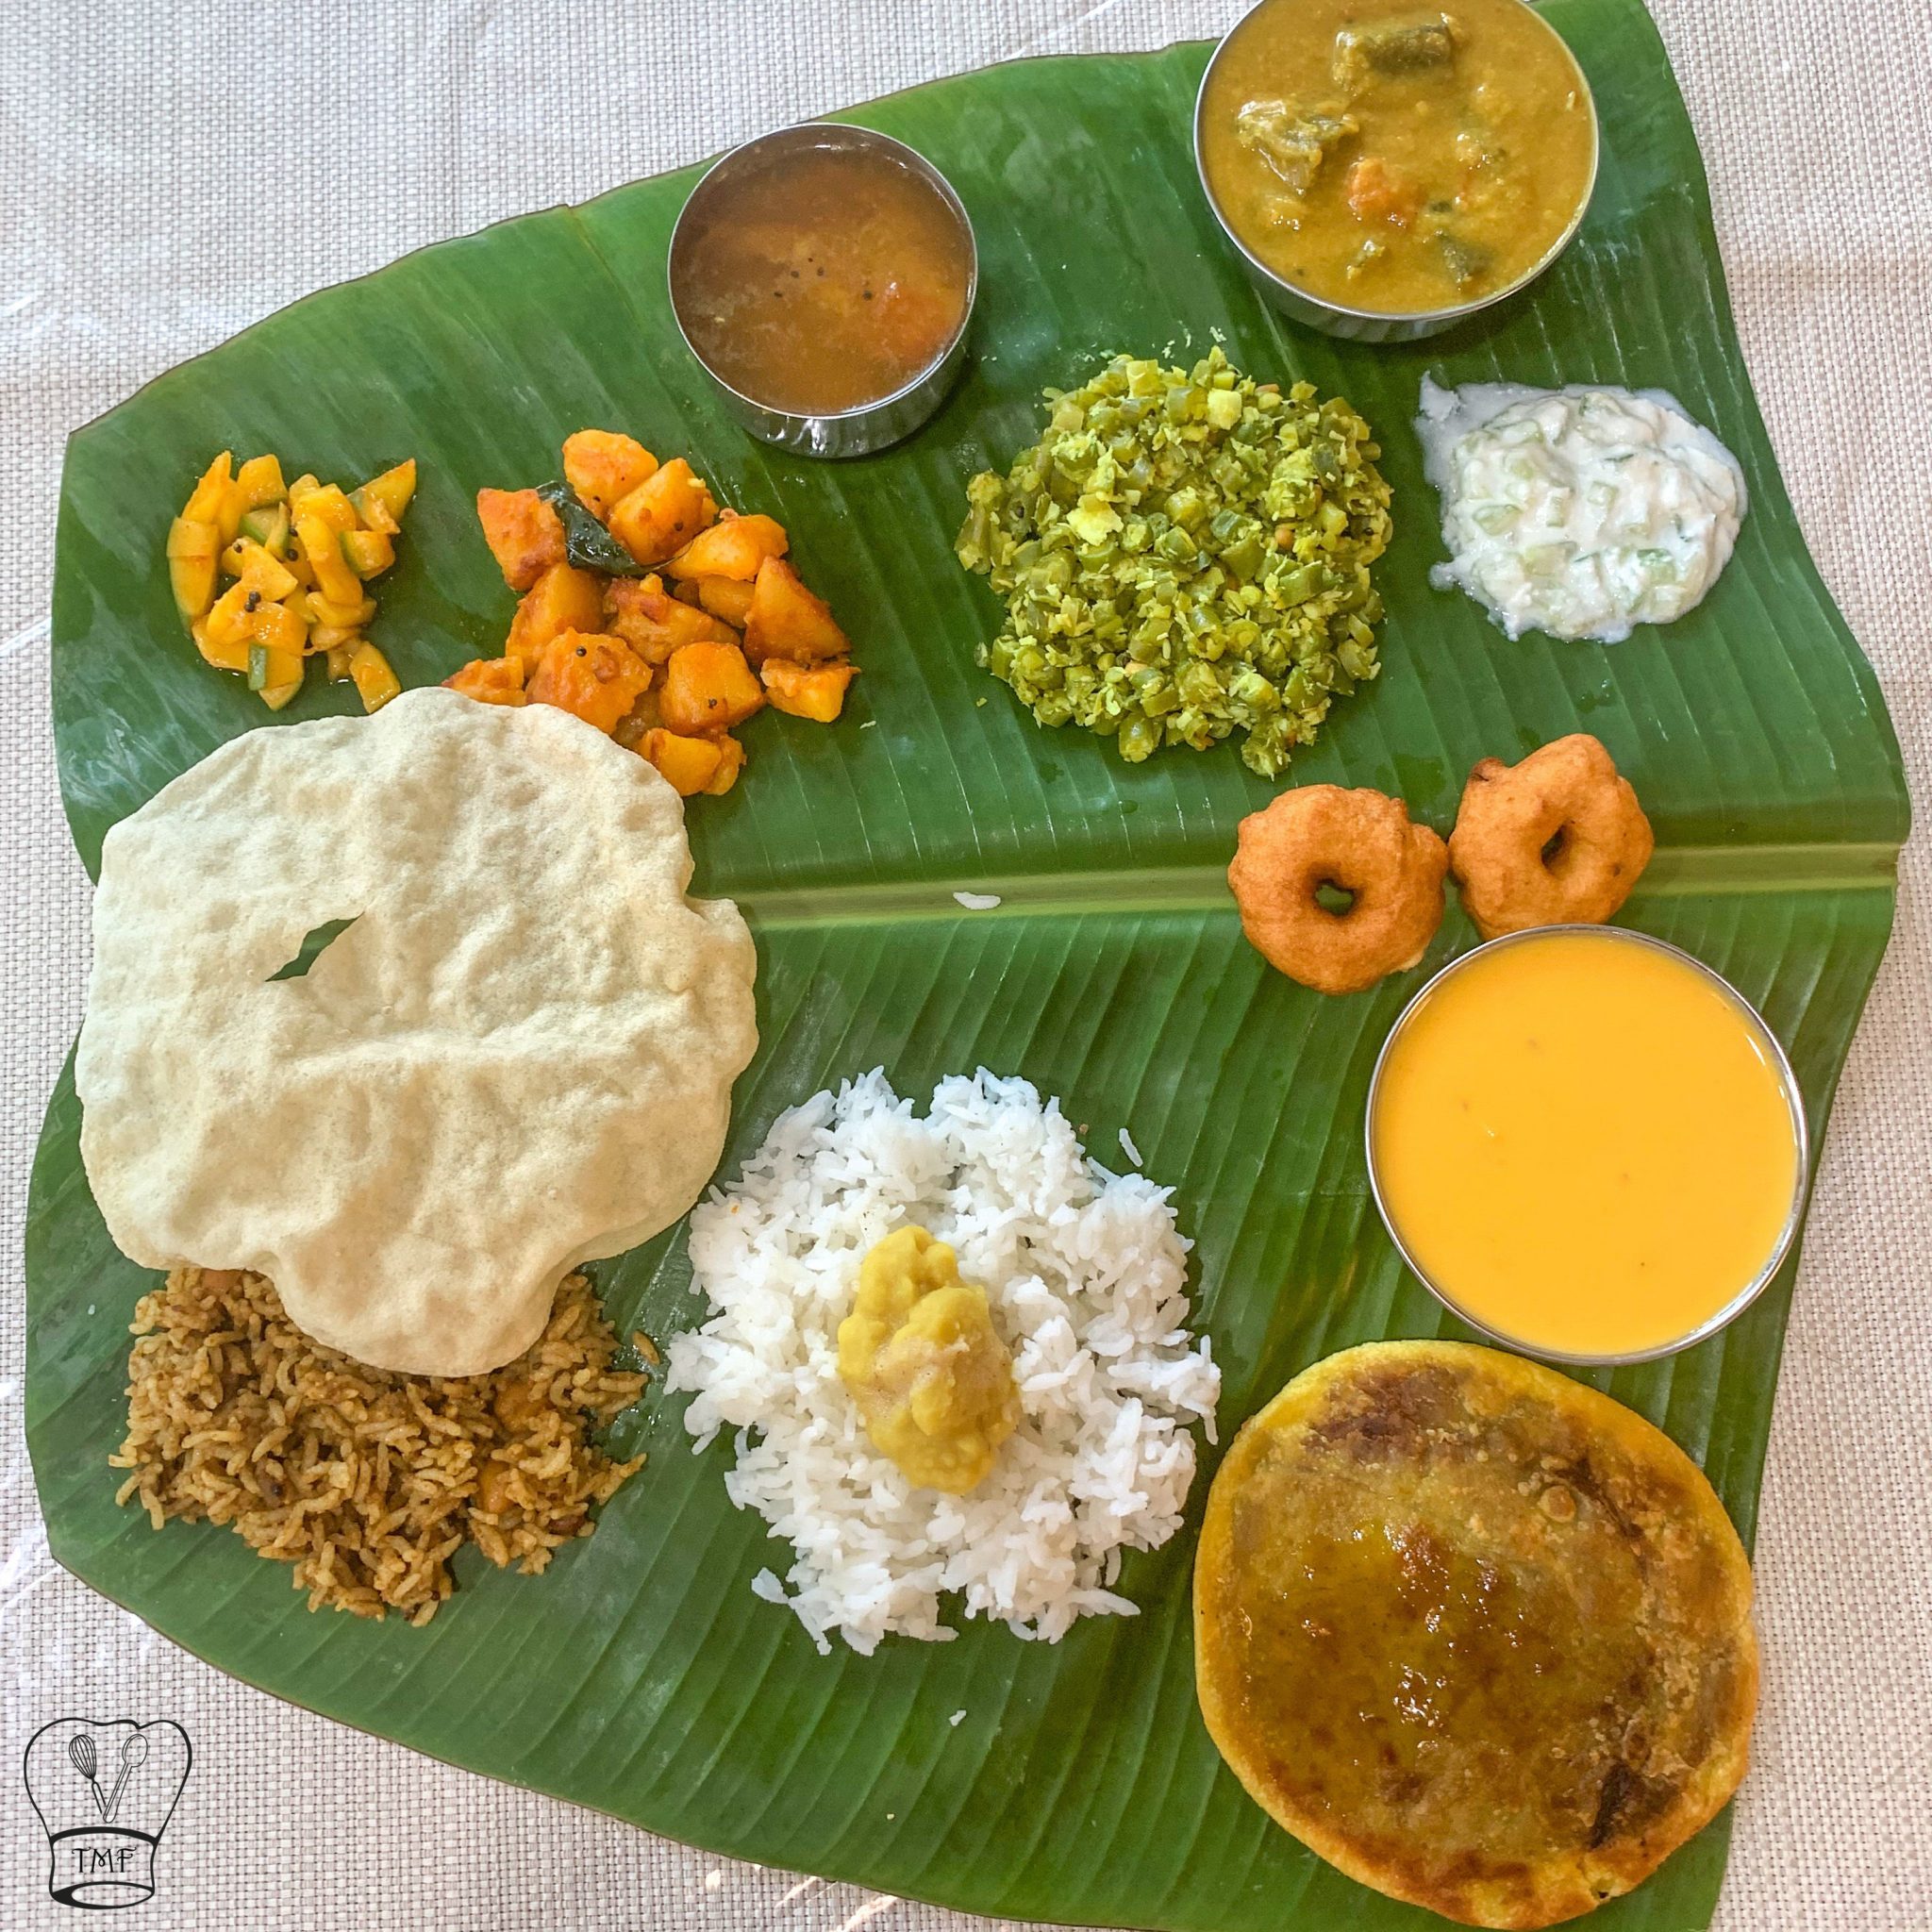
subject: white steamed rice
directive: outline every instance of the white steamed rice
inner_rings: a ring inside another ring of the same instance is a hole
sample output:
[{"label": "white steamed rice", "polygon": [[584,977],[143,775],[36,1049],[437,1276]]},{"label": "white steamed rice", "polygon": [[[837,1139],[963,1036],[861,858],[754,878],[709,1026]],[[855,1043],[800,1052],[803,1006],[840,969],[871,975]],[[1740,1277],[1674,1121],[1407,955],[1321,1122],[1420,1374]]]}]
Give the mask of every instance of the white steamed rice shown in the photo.
[{"label": "white steamed rice", "polygon": [[[1158,1548],[1179,1526],[1196,1459],[1190,1424],[1202,1422],[1211,1442],[1220,1379],[1207,1342],[1187,1333],[1186,1254],[1166,1188],[1091,1163],[1058,1108],[1022,1079],[949,1077],[939,1084],[924,1120],[874,1071],[782,1114],[737,1183],[692,1210],[690,1241],[695,1290],[710,1298],[712,1319],[668,1343],[668,1388],[694,1392],[685,1420],[701,1452],[723,1428],[739,1432],[727,1491],[735,1506],[756,1509],[794,1550],[785,1582],[766,1570],[753,1583],[758,1595],[790,1605],[824,1653],[834,1631],[865,1655],[888,1633],[944,1641],[941,1595],[957,1593],[965,1615],[1004,1620],[1019,1636],[1057,1641],[1081,1614],[1137,1612],[1114,1589],[1124,1548]],[[859,1260],[874,1242],[911,1222],[956,1247],[962,1278],[986,1287],[997,1327],[1012,1351],[1024,1414],[989,1478],[962,1498],[914,1488],[873,1445],[837,1372],[837,1326],[851,1307]]]}]

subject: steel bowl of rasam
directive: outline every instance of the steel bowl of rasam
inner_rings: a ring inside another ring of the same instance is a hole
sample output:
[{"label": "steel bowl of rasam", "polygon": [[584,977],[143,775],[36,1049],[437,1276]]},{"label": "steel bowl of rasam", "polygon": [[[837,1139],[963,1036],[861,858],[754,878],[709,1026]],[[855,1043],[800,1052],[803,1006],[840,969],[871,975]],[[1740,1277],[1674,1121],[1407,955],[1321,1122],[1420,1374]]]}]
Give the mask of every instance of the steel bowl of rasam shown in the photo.
[{"label": "steel bowl of rasam", "polygon": [[1549,268],[1580,228],[1597,176],[1600,131],[1591,89],[1575,58],[1555,29],[1523,0],[1461,0],[1441,11],[1400,0],[1260,0],[1218,44],[1198,92],[1192,135],[1201,185],[1211,210],[1265,298],[1292,319],[1335,336],[1368,341],[1408,341],[1434,334],[1511,297]]},{"label": "steel bowl of rasam", "polygon": [[1760,1015],[1724,978],[1680,948],[1626,927],[1563,925],[1508,934],[1466,953],[1434,975],[1404,1010],[1383,1044],[1369,1089],[1366,1131],[1369,1173],[1376,1206],[1403,1259],[1446,1307],[1486,1336],[1525,1354],[1580,1366],[1632,1363],[1672,1354],[1713,1335],[1746,1308],[1776,1274],[1800,1228],[1809,1166],[1803,1096],[1780,1044]]},{"label": "steel bowl of rasam", "polygon": [[976,245],[966,210],[946,178],[912,147],[864,127],[811,122],[758,138],[723,156],[694,188],[673,232],[668,267],[672,309],[687,343],[742,427],[767,442],[813,457],[847,458],[882,450],[918,429],[942,404],[963,366],[977,279]]}]

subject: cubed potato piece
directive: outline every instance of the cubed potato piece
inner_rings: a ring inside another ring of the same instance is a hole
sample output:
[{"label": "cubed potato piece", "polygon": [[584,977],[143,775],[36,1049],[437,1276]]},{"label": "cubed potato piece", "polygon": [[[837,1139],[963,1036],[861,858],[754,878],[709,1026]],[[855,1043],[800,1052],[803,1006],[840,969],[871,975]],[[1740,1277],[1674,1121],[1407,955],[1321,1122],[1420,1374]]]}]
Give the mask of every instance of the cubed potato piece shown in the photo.
[{"label": "cubed potato piece", "polygon": [[718,768],[703,789],[706,795],[720,796],[729,791],[735,784],[746,761],[746,755],[741,744],[728,734],[716,740],[722,756]]},{"label": "cubed potato piece", "polygon": [[550,641],[527,678],[525,691],[528,702],[551,705],[569,711],[608,735],[651,682],[652,671],[621,639],[605,634],[566,630]]},{"label": "cubed potato piece", "polygon": [[673,556],[716,519],[716,506],[707,487],[683,458],[668,462],[613,507],[608,527],[640,563],[649,567]]},{"label": "cubed potato piece", "polygon": [[526,704],[523,660],[515,656],[496,658],[473,660],[442,682],[445,686],[486,704],[517,707]]},{"label": "cubed potato piece", "polygon": [[545,572],[567,561],[564,526],[556,509],[530,489],[510,491],[484,488],[477,492],[476,508],[485,538],[509,586],[520,591],[529,590]]},{"label": "cubed potato piece", "polygon": [[849,655],[849,641],[834,620],[828,606],[806,587],[794,569],[781,558],[768,558],[760,566],[746,618],[743,642],[746,655],[755,664],[774,656],[803,663]]},{"label": "cubed potato piece", "polygon": [[612,510],[622,499],[649,480],[659,467],[654,454],[626,434],[585,428],[568,438],[561,446],[565,477],[575,492],[598,520],[608,522]]},{"label": "cubed potato piece", "polygon": [[625,640],[648,664],[662,665],[678,647],[700,642],[737,644],[737,633],[724,622],[665,591],[661,579],[654,575],[641,579],[610,578],[604,593],[604,629]]},{"label": "cubed potato piece", "polygon": [[829,724],[839,717],[855,667],[848,661],[829,661],[811,666],[801,665],[788,658],[767,658],[759,667],[759,675],[771,705],[779,711],[809,721]]},{"label": "cubed potato piece", "polygon": [[766,695],[736,643],[694,643],[674,651],[666,666],[658,701],[664,724],[674,731],[691,735],[727,731],[763,707]]},{"label": "cubed potato piece", "polygon": [[649,731],[659,726],[662,722],[658,708],[658,694],[655,686],[641,693],[634,702],[630,710],[619,721],[611,735],[618,743],[627,749],[641,752],[642,740]]},{"label": "cubed potato piece", "polygon": [[702,608],[725,623],[741,630],[745,624],[755,591],[754,583],[721,577],[704,577],[689,580],[680,587],[680,596],[687,591],[691,591]]},{"label": "cubed potato piece", "polygon": [[751,583],[766,558],[783,557],[790,547],[786,530],[773,519],[760,514],[740,515],[725,511],[717,523],[701,532],[665,563],[666,574],[676,578],[719,577]]},{"label": "cubed potato piece", "polygon": [[637,749],[683,796],[691,796],[708,787],[724,761],[723,745],[733,741],[688,737],[659,727],[647,730]]},{"label": "cubed potato piece", "polygon": [[605,629],[603,580],[598,575],[559,562],[547,569],[521,600],[506,643],[506,654],[522,657],[527,669],[534,666],[550,641],[567,629],[597,634]]}]

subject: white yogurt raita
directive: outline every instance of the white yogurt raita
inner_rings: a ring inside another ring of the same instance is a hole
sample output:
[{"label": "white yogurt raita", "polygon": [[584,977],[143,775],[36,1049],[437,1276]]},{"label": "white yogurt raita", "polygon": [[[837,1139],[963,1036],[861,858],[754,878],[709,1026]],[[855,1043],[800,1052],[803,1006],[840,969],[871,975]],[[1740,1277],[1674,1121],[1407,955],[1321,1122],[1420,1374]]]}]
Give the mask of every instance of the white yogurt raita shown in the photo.
[{"label": "white yogurt raita", "polygon": [[1701,602],[1728,560],[1748,503],[1743,474],[1732,454],[1665,392],[1584,386],[1551,391],[1512,385],[1477,385],[1449,391],[1424,376],[1418,423],[1430,479],[1441,492],[1444,540],[1451,557],[1431,573],[1437,587],[1461,586],[1513,639],[1533,628],[1565,640],[1623,641],[1639,624],[1666,625]]}]

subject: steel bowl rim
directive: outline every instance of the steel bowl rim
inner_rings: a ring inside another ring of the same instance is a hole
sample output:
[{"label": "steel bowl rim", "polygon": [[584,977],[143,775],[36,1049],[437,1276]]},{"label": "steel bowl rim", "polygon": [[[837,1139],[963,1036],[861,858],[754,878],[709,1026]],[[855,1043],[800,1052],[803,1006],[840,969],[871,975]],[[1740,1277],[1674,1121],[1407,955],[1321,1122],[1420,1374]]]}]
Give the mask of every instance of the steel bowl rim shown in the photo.
[{"label": "steel bowl rim", "polygon": [[[893,137],[858,124],[816,118],[765,131],[716,156],[685,198],[666,246],[665,283],[674,322],[691,358],[721,391],[747,408],[795,425],[860,423],[901,403],[939,374],[965,340],[975,309],[979,275],[979,258],[975,230],[967,209],[946,175],[918,150]],[[703,192],[722,169],[771,143],[811,133],[841,135],[858,146],[873,145],[889,152],[932,187],[955,218],[967,244],[968,271],[962,313],[956,330],[928,363],[897,389],[882,396],[838,411],[803,412],[783,408],[747,394],[722,375],[694,342],[680,309],[676,268],[679,239]]]},{"label": "steel bowl rim", "polygon": [[[1764,1291],[1790,1256],[1802,1226],[1810,1191],[1810,1139],[1803,1093],[1784,1046],[1761,1013],[1727,978],[1694,955],[1670,941],[1632,927],[1572,923],[1522,929],[1486,941],[1445,963],[1406,1002],[1377,1052],[1366,1097],[1363,1134],[1371,1192],[1383,1225],[1402,1260],[1442,1307],[1492,1342],[1533,1358],[1585,1368],[1633,1366],[1676,1355],[1711,1338],[1741,1315]],[[1693,1329],[1657,1346],[1636,1351],[1591,1354],[1543,1346],[1522,1336],[1507,1334],[1472,1314],[1430,1276],[1408,1248],[1383,1194],[1375,1150],[1376,1106],[1391,1049],[1436,988],[1474,960],[1502,948],[1554,935],[1584,936],[1642,945],[1687,964],[1723,994],[1765,1045],[1782,1092],[1792,1129],[1795,1170],[1790,1206],[1777,1238],[1758,1272],[1733,1297]]]},{"label": "steel bowl rim", "polygon": [[1356,308],[1317,293],[1291,280],[1258,258],[1247,246],[1223,210],[1209,179],[1202,145],[1202,127],[1208,87],[1227,45],[1255,14],[1284,0],[1254,0],[1216,43],[1197,90],[1192,124],[1192,142],[1198,183],[1219,228],[1253,272],[1269,285],[1340,318],[1370,325],[1414,325],[1435,331],[1501,304],[1523,291],[1551,268],[1574,240],[1587,217],[1600,176],[1603,147],[1601,119],[1590,80],[1570,45],[1530,0],[1516,0],[1562,47],[1575,73],[1589,114],[1592,138],[1590,175],[1571,219],[1543,257],[1509,285],[1474,301],[1433,309],[1388,311]]}]

